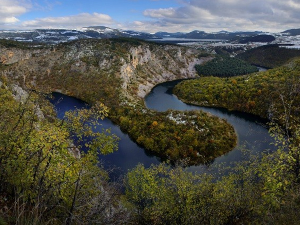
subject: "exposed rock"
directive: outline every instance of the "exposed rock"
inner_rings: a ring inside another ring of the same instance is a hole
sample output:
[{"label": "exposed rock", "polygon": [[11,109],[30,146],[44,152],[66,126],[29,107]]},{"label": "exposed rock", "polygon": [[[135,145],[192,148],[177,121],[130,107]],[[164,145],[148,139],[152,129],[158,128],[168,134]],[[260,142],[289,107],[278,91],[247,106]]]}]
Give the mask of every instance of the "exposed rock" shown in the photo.
[{"label": "exposed rock", "polygon": [[26,49],[12,48],[8,48],[1,46],[0,47],[0,63],[6,65],[8,65],[22,61],[27,60],[33,57],[39,57],[43,55],[47,54],[51,51],[48,49]]},{"label": "exposed rock", "polygon": [[[148,45],[143,45],[129,49],[129,63],[124,63],[121,69],[121,76],[123,80],[123,84],[122,86],[124,90],[129,89],[127,90],[135,89],[131,86],[138,85],[136,95],[141,98],[145,97],[145,95],[149,93],[153,87],[159,83],[175,79],[192,78],[196,77],[196,72],[194,68],[195,64],[199,64],[204,61],[197,59],[194,51],[178,46],[159,46],[151,51]],[[143,76],[141,80],[141,75]]]},{"label": "exposed rock", "polygon": [[14,98],[19,102],[25,103],[29,96],[29,94],[23,89],[19,86],[17,85],[12,85],[11,89],[13,94]]},{"label": "exposed rock", "polygon": [[[28,92],[24,90],[24,89],[17,85],[13,84],[12,86],[11,84],[11,88],[13,96],[16,100],[16,101],[20,102],[24,104],[28,101],[29,96]],[[39,106],[40,105],[35,105],[35,113],[37,117],[41,120],[45,119],[44,118],[44,115],[42,111]]]},{"label": "exposed rock", "polygon": [[[21,86],[26,84],[35,85],[38,81],[40,87],[42,81],[44,86],[48,84],[49,88],[53,90],[59,88],[66,94],[70,94],[69,90],[64,90],[67,86],[62,85],[68,81],[64,77],[76,76],[81,73],[84,76],[91,76],[100,81],[102,76],[114,76],[121,79],[121,94],[132,100],[145,97],[155,85],[167,81],[178,79],[193,78],[197,76],[194,66],[203,62],[203,59],[198,59],[199,51],[182,46],[168,45],[161,45],[140,41],[138,44],[129,42],[116,42],[108,40],[82,40],[55,47],[57,48],[54,52],[47,49],[35,50],[37,49],[28,50],[8,49],[4,48],[0,49],[0,55],[6,63],[18,62],[14,66],[9,76],[18,81]],[[51,81],[54,74],[56,78],[59,76],[61,86],[51,86]]]},{"label": "exposed rock", "polygon": [[152,83],[147,82],[146,84],[140,84],[138,88],[139,88],[138,91],[138,96],[142,98],[146,96],[149,92],[155,85]]},{"label": "exposed rock", "polygon": [[73,142],[73,141],[70,140],[69,143],[69,148],[68,146],[69,151],[74,157],[78,159],[81,158],[81,153],[79,149],[75,145]]}]

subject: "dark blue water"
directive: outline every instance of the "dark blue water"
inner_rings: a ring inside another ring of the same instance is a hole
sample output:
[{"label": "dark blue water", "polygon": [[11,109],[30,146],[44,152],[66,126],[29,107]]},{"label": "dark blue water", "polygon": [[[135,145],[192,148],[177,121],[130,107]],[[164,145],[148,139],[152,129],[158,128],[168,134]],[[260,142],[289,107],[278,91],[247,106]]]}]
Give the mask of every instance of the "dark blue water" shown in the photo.
[{"label": "dark blue water", "polygon": [[[145,99],[146,107],[159,111],[165,111],[169,109],[180,110],[203,110],[228,121],[233,126],[238,137],[238,144],[235,149],[226,154],[215,159],[213,165],[223,163],[230,163],[239,161],[248,156],[243,154],[245,149],[250,150],[252,155],[258,153],[265,151],[268,152],[275,148],[272,144],[273,140],[269,135],[267,126],[265,125],[267,121],[253,115],[239,112],[231,112],[225,109],[217,108],[202,107],[186,104],[179,100],[172,92],[173,87],[180,81],[172,81],[157,85]],[[207,170],[207,166],[192,166],[189,170],[201,172]]]},{"label": "dark blue water", "polygon": [[[152,164],[159,164],[160,162],[156,157],[145,151],[134,142],[130,138],[128,135],[123,133],[118,126],[114,124],[108,119],[104,119],[103,121],[100,121],[101,125],[97,129],[97,131],[101,132],[102,128],[106,129],[111,128],[111,133],[117,135],[120,139],[118,145],[118,150],[112,154],[99,157],[105,168],[111,171],[111,178],[116,179],[121,175],[125,175],[128,170],[133,168],[139,163],[141,163],[148,167]],[[66,111],[71,110],[85,108],[83,107],[88,107],[86,103],[76,98],[71,97],[58,93],[53,93],[54,100],[50,100],[54,105],[57,112],[58,118],[62,119]]]},{"label": "dark blue water", "polygon": [[[215,159],[210,166],[204,165],[190,167],[189,170],[199,172],[199,173],[208,171],[209,167],[222,163],[230,163],[239,161],[244,158],[243,149],[250,149],[252,153],[260,152],[273,148],[270,144],[273,140],[268,133],[268,129],[263,125],[266,122],[257,117],[248,114],[231,112],[224,109],[207,108],[189,105],[185,104],[172,94],[172,88],[180,81],[174,81],[157,85],[145,99],[145,103],[148,108],[160,111],[165,111],[169,109],[180,110],[203,110],[226,120],[231,124],[232,124],[238,136],[238,146],[233,150],[227,154]],[[105,156],[100,156],[105,168],[114,170],[111,177],[116,178],[124,174],[129,170],[133,168],[138,164],[141,163],[148,167],[152,164],[156,164],[160,163],[159,159],[140,147],[130,139],[128,135],[123,133],[118,126],[113,124],[110,120],[106,119],[100,122],[103,124],[99,128],[99,132],[103,128],[111,128],[111,132],[120,138],[118,151],[112,154]],[[58,93],[54,93],[55,100],[51,101],[54,102],[59,118],[62,118],[65,112],[72,109],[86,107],[85,103],[78,99],[66,96]]]}]

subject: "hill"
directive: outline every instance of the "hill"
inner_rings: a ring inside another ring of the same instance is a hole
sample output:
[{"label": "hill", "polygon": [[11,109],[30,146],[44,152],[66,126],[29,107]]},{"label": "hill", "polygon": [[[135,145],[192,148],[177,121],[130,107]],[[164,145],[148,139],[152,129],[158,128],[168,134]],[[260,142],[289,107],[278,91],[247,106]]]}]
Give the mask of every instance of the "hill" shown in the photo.
[{"label": "hill", "polygon": [[258,71],[257,67],[253,66],[246,62],[242,60],[236,58],[232,58],[227,56],[218,56],[212,60],[207,62],[204,64],[200,65],[196,65],[195,68],[199,76],[210,76],[225,77],[229,77],[247,74],[250,73],[256,72]]},{"label": "hill", "polygon": [[296,57],[300,57],[300,50],[293,49],[289,49],[276,45],[265,45],[267,46],[263,46],[256,48],[250,49],[245,52],[238,55],[237,57],[246,61],[252,64],[268,68],[272,68],[284,65],[286,63],[290,60]]},{"label": "hill", "polygon": [[[255,73],[248,75],[224,79],[213,77],[208,77],[192,80],[182,82],[175,87],[174,92],[179,98],[186,102],[204,106],[210,106],[223,107],[231,110],[235,110],[254,114],[264,118],[278,122],[284,125],[287,118],[289,126],[299,124],[300,120],[299,112],[300,93],[299,95],[300,73],[300,59],[298,58],[284,66],[263,72]],[[289,127],[288,129],[297,129],[294,127]]]},{"label": "hill", "polygon": [[275,37],[272,35],[266,35],[260,34],[262,35],[259,35],[248,37],[241,38],[239,41],[239,43],[246,44],[244,43],[255,42],[259,42],[266,43],[271,42],[275,40]]},{"label": "hill", "polygon": [[[200,224],[299,224],[300,159],[299,144],[299,86],[300,58],[284,66],[266,72],[224,79],[212,77],[183,82],[177,87],[181,96],[187,93],[186,99],[196,97],[194,103],[219,106],[251,112],[281,122],[288,131],[282,134],[280,126],[271,128],[278,151],[272,154],[266,153],[261,158],[245,153],[245,161],[227,168],[221,168],[223,175],[211,172],[199,174],[189,172],[179,165],[173,166],[162,164],[148,168],[139,165],[128,173],[122,182],[121,187],[115,186],[116,181],[108,182],[108,173],[101,168],[97,159],[97,154],[106,154],[116,149],[116,137],[102,133],[94,133],[86,123],[98,124],[95,118],[104,118],[110,108],[109,116],[130,132],[132,137],[147,148],[160,144],[159,149],[172,146],[163,155],[173,160],[187,156],[197,160],[199,147],[218,154],[228,151],[219,141],[235,142],[235,136],[226,122],[203,113],[186,113],[171,111],[162,114],[145,109],[142,99],[152,86],[169,79],[195,77],[194,64],[201,62],[197,59],[198,51],[176,46],[151,44],[137,40],[117,39],[97,41],[93,40],[77,41],[52,47],[38,48],[20,48],[16,45],[1,45],[0,50],[1,66],[0,93],[0,224]],[[64,120],[57,120],[52,108],[44,97],[44,93],[55,90],[75,96],[92,103],[93,107],[69,113]],[[189,126],[179,126],[175,121],[187,121]],[[80,143],[84,138],[89,140],[83,148]],[[192,124],[204,127],[194,130]],[[136,139],[135,135],[143,134]],[[107,107],[99,102],[105,102]]]},{"label": "hill", "polygon": [[283,34],[287,34],[291,36],[295,36],[300,35],[300,29],[290,29],[282,32]]},{"label": "hill", "polygon": [[[100,101],[110,108],[109,117],[130,135],[132,139],[164,160],[168,159],[171,163],[175,163],[179,160],[189,158],[189,164],[198,164],[210,160],[231,150],[236,145],[236,136],[234,131],[228,123],[205,113],[181,114],[177,112],[161,113],[149,110],[144,106],[143,97],[157,84],[165,81],[186,78],[192,78],[196,76],[194,65],[203,62],[196,57],[201,53],[197,50],[171,45],[160,45],[135,39],[118,38],[102,40],[83,40],[62,44],[52,48],[25,50],[21,50],[17,48],[2,48],[0,55],[3,65],[11,65],[6,71],[8,79],[12,79],[21,86],[28,86],[42,93],[57,91],[82,99],[91,104]],[[190,127],[186,133],[187,124],[179,124],[170,118],[170,114],[178,115],[182,119],[193,122],[194,126]],[[201,128],[213,131],[199,135],[196,130]],[[205,157],[198,157],[198,155],[205,155]],[[215,143],[210,142],[213,138]],[[187,145],[192,146],[186,149]],[[225,134],[228,138],[224,139]]]}]

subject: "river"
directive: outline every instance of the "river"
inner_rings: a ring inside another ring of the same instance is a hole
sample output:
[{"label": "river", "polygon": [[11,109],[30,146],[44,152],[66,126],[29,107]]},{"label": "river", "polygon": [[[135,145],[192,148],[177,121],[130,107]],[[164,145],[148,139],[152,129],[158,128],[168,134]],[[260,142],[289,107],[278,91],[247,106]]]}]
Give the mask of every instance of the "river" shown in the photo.
[{"label": "river", "polygon": [[[265,125],[265,121],[252,115],[238,112],[230,112],[225,109],[201,107],[186,104],[179,100],[176,96],[172,94],[172,88],[180,81],[172,81],[157,85],[145,98],[145,103],[148,108],[159,111],[165,111],[169,109],[180,110],[202,110],[227,120],[234,128],[238,137],[238,146],[230,152],[217,158],[209,165],[192,166],[188,168],[189,171],[201,173],[206,172],[214,165],[217,165],[221,163],[230,163],[240,161],[245,157],[243,153],[242,149],[249,149],[253,153],[261,152],[266,150],[268,151],[274,147],[270,144],[273,140],[272,140]],[[100,160],[103,162],[104,168],[108,169],[112,169],[111,178],[116,179],[140,163],[141,163],[148,167],[152,164],[158,164],[160,163],[159,159],[143,149],[130,139],[128,135],[123,133],[118,126],[112,123],[109,119],[101,121],[102,126],[98,127],[100,132],[102,128],[111,128],[111,132],[120,138],[118,151],[109,155],[101,156]],[[58,93],[53,93],[55,99],[51,100],[55,107],[59,118],[62,118],[65,112],[69,110],[86,107],[86,104],[81,100],[63,95]]]}]

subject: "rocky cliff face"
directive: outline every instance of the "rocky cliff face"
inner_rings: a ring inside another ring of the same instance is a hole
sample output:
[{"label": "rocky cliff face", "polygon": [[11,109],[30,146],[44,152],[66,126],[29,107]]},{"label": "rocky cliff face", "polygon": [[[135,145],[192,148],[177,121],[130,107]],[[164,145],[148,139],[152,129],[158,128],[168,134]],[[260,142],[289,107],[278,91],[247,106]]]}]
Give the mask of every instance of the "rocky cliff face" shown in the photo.
[{"label": "rocky cliff face", "polygon": [[[138,97],[143,98],[156,84],[171,80],[187,78],[192,78],[196,76],[194,65],[203,62],[197,58],[199,53],[197,50],[173,45],[159,45],[152,43],[137,41],[133,42],[129,41],[103,40],[82,40],[57,46],[51,50],[49,49],[29,49],[23,50],[15,48],[0,48],[0,64],[14,64],[9,70],[8,75],[17,80],[22,85],[35,85],[42,82],[44,85],[48,83],[51,90],[60,89],[67,91],[71,88],[67,83],[71,79],[75,80],[86,76],[86,80],[97,81],[105,81],[107,77],[114,77],[120,80],[121,93],[125,96],[131,99]],[[54,87],[55,83],[61,85],[61,87]],[[64,82],[67,85],[63,86]]]},{"label": "rocky cliff face", "polygon": [[196,76],[194,65],[202,62],[194,56],[196,56],[195,51],[175,46],[164,46],[150,50],[150,46],[146,45],[135,47],[130,48],[128,55],[129,60],[127,62],[123,59],[123,64],[121,68],[121,77],[123,80],[123,88],[126,90],[137,87],[137,91],[136,93],[139,97],[143,98],[156,84],[171,80],[186,78],[192,78]]},{"label": "rocky cliff face", "polygon": [[0,45],[0,64],[4,65],[8,65],[16,63],[22,61],[30,59],[33,56],[41,56],[46,54],[50,51],[49,50],[43,49],[24,49],[14,48],[16,47],[11,48],[5,47]]}]

